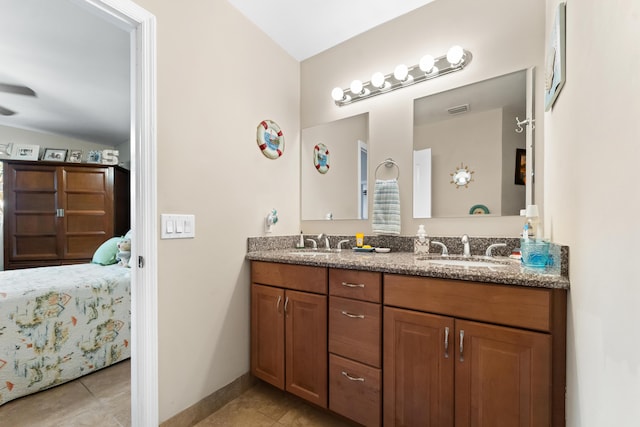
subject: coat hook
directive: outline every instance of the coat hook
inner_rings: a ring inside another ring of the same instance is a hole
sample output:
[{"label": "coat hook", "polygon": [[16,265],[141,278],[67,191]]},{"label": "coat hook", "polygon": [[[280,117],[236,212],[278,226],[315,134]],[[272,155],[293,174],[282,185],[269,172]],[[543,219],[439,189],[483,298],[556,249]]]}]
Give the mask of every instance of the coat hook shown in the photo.
[{"label": "coat hook", "polygon": [[518,133],[522,133],[524,129],[523,129],[522,125],[531,125],[531,130],[535,129],[535,120],[533,119],[528,118],[524,120],[520,121],[518,117],[516,117],[516,120],[517,128],[514,130]]}]

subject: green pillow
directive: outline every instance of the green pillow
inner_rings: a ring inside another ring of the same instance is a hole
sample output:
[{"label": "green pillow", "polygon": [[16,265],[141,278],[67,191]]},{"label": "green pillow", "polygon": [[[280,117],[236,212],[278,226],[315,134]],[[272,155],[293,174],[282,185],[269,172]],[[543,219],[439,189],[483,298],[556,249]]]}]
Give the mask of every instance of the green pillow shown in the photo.
[{"label": "green pillow", "polygon": [[116,263],[116,256],[118,252],[118,243],[123,239],[120,237],[113,237],[102,243],[100,247],[95,251],[92,261],[92,263],[103,265],[110,265]]}]

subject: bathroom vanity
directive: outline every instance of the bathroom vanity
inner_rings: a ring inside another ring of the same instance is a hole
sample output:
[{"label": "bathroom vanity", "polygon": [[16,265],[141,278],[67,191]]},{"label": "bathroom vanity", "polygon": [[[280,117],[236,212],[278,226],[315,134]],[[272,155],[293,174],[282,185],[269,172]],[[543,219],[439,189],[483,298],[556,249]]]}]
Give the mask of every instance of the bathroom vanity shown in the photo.
[{"label": "bathroom vanity", "polygon": [[566,276],[527,272],[514,262],[485,266],[481,264],[439,264],[417,258],[411,253],[300,252],[289,250],[250,251],[246,257],[251,260],[251,371],[256,377],[365,426],[458,426],[477,425],[564,426],[566,297],[569,284]]}]

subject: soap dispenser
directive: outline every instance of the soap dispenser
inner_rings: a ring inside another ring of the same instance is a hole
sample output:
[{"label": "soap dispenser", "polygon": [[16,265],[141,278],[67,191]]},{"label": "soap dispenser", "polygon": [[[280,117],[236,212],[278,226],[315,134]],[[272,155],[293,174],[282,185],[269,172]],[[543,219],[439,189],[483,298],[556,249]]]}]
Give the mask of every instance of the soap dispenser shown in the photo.
[{"label": "soap dispenser", "polygon": [[430,241],[427,236],[426,231],[422,223],[419,227],[417,234],[414,240],[414,254],[419,255],[424,254],[428,254],[430,249]]}]

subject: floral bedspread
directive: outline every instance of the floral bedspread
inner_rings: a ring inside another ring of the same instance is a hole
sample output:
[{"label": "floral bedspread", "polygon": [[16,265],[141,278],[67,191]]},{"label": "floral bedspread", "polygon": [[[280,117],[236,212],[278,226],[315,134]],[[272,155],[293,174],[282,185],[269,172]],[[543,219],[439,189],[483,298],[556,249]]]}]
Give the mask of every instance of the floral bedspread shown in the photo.
[{"label": "floral bedspread", "polygon": [[115,265],[82,264],[0,272],[0,405],[13,399],[61,384],[130,357],[131,312],[130,269]]}]

